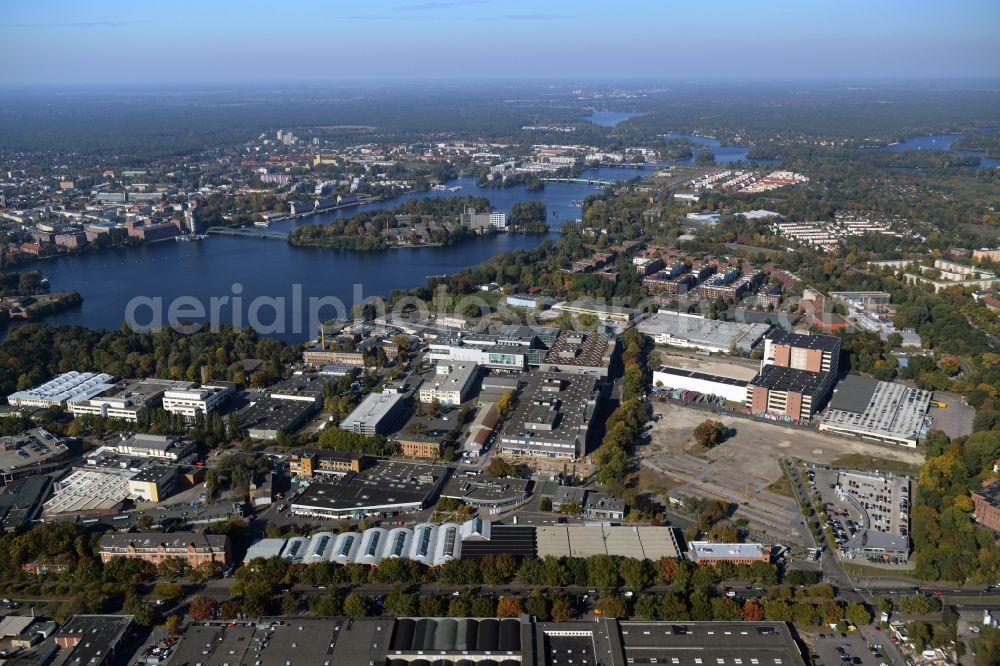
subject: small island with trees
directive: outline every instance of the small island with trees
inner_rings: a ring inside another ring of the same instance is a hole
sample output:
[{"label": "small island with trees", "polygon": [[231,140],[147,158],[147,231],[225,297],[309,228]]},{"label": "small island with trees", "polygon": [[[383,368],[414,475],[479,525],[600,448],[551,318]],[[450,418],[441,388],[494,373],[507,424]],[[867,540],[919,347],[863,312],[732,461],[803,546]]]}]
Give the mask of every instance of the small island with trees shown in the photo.
[{"label": "small island with trees", "polygon": [[377,251],[395,247],[439,246],[451,244],[475,233],[461,224],[460,215],[467,210],[490,210],[490,202],[484,197],[430,197],[408,201],[391,209],[359,213],[343,220],[337,220],[328,224],[307,224],[294,228],[289,237],[289,244],[300,247],[324,247],[362,251]]},{"label": "small island with trees", "polygon": [[462,215],[469,212],[490,211],[491,207],[488,198],[471,197],[430,197],[412,200],[390,209],[359,213],[343,220],[337,220],[327,224],[306,224],[296,227],[289,236],[288,243],[298,247],[324,247],[366,252],[397,248],[438,246],[449,245],[464,238],[480,235],[498,233],[505,230],[523,233],[544,233],[548,231],[546,205],[541,201],[520,202],[513,205],[508,216],[507,229],[489,226],[468,226],[462,223]]},{"label": "small island with trees", "polygon": [[49,314],[79,305],[83,300],[78,292],[50,292],[48,284],[39,271],[31,271],[0,273],[0,325],[10,320],[37,320]]}]

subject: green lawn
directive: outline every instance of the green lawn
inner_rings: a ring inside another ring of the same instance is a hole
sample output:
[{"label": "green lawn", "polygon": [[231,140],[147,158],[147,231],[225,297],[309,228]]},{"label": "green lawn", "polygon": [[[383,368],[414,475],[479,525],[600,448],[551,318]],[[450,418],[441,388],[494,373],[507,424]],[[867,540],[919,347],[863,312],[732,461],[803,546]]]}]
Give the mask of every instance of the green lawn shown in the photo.
[{"label": "green lawn", "polygon": [[831,461],[831,467],[842,467],[863,470],[874,470],[907,475],[915,477],[919,475],[920,466],[900,461],[858,454],[845,454]]},{"label": "green lawn", "polygon": [[851,563],[842,561],[841,565],[844,570],[850,574],[856,576],[881,577],[912,577],[914,573],[914,568],[888,568]]},{"label": "green lawn", "polygon": [[776,494],[792,498],[796,498],[787,474],[782,474],[782,476],[777,480],[765,488],[767,490]]}]

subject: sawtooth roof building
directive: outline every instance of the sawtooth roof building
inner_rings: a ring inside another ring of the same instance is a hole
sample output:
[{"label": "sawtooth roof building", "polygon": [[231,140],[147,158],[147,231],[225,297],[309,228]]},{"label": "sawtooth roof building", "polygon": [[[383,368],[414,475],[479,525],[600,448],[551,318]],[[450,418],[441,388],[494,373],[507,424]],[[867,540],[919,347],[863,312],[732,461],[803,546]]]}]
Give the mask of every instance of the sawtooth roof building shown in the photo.
[{"label": "sawtooth roof building", "polygon": [[818,429],[914,448],[929,428],[928,412],[933,392],[850,374],[836,388],[828,408],[823,414]]},{"label": "sawtooth roof building", "polygon": [[57,376],[37,387],[8,395],[8,402],[11,406],[44,408],[55,407],[65,407],[70,401],[87,400],[114,388],[113,376],[103,373],[98,373],[70,371]]},{"label": "sawtooth roof building", "polygon": [[583,333],[572,331],[562,331],[549,350],[539,368],[543,371],[561,372],[575,374],[585,374],[600,377],[607,377],[617,349],[617,340],[609,335],[597,333]]},{"label": "sawtooth roof building", "polygon": [[788,625],[781,622],[678,622],[624,621],[602,616],[590,621],[540,622],[526,615],[519,618],[467,618],[417,617],[345,618],[287,617],[262,618],[254,623],[207,623],[190,626],[177,644],[170,663],[210,666],[288,666],[293,663],[331,666],[529,666],[623,666],[627,664],[667,664],[679,666],[804,666],[805,660]]}]

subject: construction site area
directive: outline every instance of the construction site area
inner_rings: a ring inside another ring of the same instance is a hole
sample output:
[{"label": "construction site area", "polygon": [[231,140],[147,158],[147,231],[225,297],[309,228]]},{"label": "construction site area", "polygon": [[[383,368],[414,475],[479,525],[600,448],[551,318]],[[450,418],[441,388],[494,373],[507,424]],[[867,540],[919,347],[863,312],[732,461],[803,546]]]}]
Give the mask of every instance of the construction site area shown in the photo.
[{"label": "construction site area", "polygon": [[[779,462],[783,458],[794,458],[821,465],[854,464],[861,459],[887,460],[894,466],[921,465],[924,455],[914,450],[833,435],[811,429],[791,427],[712,413],[654,401],[654,413],[649,442],[636,450],[643,467],[670,480],[670,495],[718,499],[737,506],[734,517],[747,519],[752,530],[765,533],[776,541],[791,545],[810,546],[811,539],[797,502],[784,480],[784,473]],[[710,449],[698,446],[692,434],[695,427],[707,418],[720,421],[730,429],[731,435],[722,443]]]}]

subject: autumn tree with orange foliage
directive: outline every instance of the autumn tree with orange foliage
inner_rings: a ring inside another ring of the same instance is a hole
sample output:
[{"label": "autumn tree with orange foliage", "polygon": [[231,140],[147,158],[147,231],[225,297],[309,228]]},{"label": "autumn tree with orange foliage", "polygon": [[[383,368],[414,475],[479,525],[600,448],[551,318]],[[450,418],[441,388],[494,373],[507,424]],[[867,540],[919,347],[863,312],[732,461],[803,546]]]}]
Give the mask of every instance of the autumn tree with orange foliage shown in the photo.
[{"label": "autumn tree with orange foliage", "polygon": [[523,606],[520,598],[512,596],[504,596],[499,599],[496,612],[497,617],[520,617],[524,612]]}]

